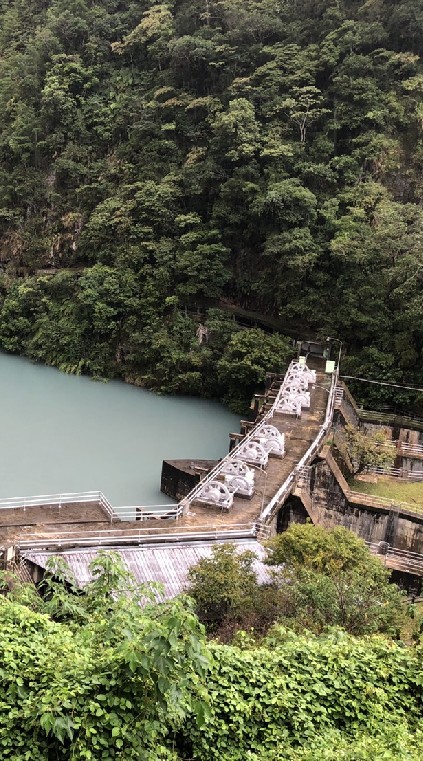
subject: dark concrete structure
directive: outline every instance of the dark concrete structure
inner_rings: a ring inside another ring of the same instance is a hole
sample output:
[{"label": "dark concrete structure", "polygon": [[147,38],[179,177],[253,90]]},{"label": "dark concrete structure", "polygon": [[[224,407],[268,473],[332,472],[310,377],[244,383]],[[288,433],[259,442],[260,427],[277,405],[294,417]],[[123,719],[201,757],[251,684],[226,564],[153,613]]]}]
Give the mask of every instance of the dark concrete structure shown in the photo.
[{"label": "dark concrete structure", "polygon": [[349,529],[370,543],[385,542],[397,549],[423,554],[423,515],[395,506],[394,502],[390,505],[383,505],[377,498],[373,499],[370,495],[351,492],[331,453],[324,450],[323,457],[313,468],[310,483],[312,509],[315,522],[327,526],[341,525]]},{"label": "dark concrete structure", "polygon": [[209,460],[164,460],[162,466],[160,490],[169,497],[179,502],[198,484],[202,477],[212,469],[216,465],[217,461]]}]

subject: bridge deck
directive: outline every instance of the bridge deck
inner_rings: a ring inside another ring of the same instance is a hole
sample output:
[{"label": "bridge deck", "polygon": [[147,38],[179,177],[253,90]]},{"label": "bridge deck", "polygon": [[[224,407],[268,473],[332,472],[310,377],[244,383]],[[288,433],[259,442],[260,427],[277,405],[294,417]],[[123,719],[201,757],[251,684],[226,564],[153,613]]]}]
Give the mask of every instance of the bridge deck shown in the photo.
[{"label": "bridge deck", "polygon": [[282,484],[306,452],[308,448],[317,435],[325,417],[331,378],[323,372],[317,371],[316,387],[310,387],[311,393],[311,400],[310,409],[303,411],[300,419],[287,415],[275,415],[270,422],[277,427],[280,432],[285,434],[285,457],[281,459],[270,456],[266,471],[256,470],[256,490],[254,496],[250,499],[235,497],[230,511],[222,511],[213,507],[195,502],[191,505],[190,513],[179,520],[178,525],[181,530],[203,526],[210,523],[216,526],[253,523],[259,516],[262,510],[274,496]]}]

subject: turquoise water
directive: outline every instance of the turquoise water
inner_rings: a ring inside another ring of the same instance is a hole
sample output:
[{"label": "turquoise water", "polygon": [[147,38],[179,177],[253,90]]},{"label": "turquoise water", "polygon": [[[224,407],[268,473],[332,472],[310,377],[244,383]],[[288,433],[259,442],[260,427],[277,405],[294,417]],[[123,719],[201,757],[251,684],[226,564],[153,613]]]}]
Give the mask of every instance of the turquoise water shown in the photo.
[{"label": "turquoise water", "polygon": [[101,490],[114,506],[159,504],[170,501],[159,491],[162,459],[195,458],[215,459],[228,452],[228,432],[239,429],[239,419],[218,403],[185,397],[159,396],[117,381],[106,383],[94,382],[88,378],[68,375],[22,358],[0,353],[0,397],[1,413],[0,444],[0,497],[5,497]]}]

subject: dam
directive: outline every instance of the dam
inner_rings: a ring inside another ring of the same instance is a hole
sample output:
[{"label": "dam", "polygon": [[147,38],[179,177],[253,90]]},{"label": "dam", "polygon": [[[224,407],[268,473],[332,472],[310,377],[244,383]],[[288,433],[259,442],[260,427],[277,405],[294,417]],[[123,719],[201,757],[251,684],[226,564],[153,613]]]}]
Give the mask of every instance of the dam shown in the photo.
[{"label": "dam", "polygon": [[[300,356],[291,362],[284,376],[271,375],[255,421],[241,421],[241,433],[235,435],[236,444],[220,458],[209,459],[198,481],[174,504],[167,504],[155,511],[137,503],[131,514],[117,510],[102,492],[54,494],[41,498],[32,497],[25,501],[0,499],[1,537],[4,563],[22,560],[42,568],[52,553],[76,551],[76,562],[80,552],[108,547],[123,552],[124,548],[136,547],[128,562],[136,564],[143,558],[142,567],[155,567],[155,548],[166,548],[164,563],[170,562],[169,553],[175,555],[175,570],[183,560],[178,556],[187,550],[184,562],[194,554],[189,548],[195,546],[209,552],[213,542],[249,543],[259,559],[262,540],[285,529],[292,522],[309,520],[327,526],[344,525],[359,534],[386,566],[408,578],[423,577],[423,557],[421,544],[423,515],[415,506],[392,499],[356,494],[341,471],[347,464],[340,461],[334,442],[336,435],[351,418],[360,426],[362,414],[339,377],[339,365],[320,357]],[[407,421],[399,437],[389,445],[397,451],[395,477],[417,479],[419,472],[409,466],[410,457],[423,458],[423,448],[410,427],[413,422]],[[209,435],[204,425],[203,436]]]}]

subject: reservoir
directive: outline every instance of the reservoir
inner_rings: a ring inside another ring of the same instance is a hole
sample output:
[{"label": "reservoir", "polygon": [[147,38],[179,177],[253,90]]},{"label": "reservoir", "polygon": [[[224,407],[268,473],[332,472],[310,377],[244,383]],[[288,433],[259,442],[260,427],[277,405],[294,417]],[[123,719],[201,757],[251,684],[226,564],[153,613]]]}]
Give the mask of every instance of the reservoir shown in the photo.
[{"label": "reservoir", "polygon": [[63,374],[57,370],[0,352],[0,398],[1,412],[0,443],[0,498],[101,490],[114,506],[159,504],[170,502],[159,490],[162,459],[216,459],[228,453],[229,431],[239,431],[239,419],[219,403],[186,397],[159,396],[119,381],[94,382],[88,378]]}]

